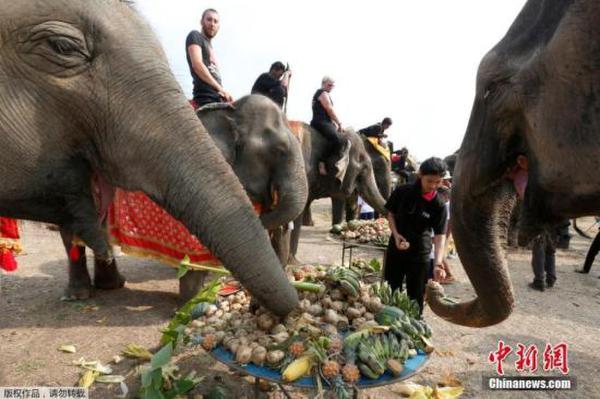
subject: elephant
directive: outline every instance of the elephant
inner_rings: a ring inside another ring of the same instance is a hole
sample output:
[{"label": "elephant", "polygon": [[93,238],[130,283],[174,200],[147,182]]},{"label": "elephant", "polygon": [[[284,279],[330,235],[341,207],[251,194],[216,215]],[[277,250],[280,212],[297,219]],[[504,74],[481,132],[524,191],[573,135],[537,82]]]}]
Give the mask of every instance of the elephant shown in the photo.
[{"label": "elephant", "polygon": [[[269,230],[273,246],[282,264],[286,265],[289,255],[290,230],[287,225],[303,212],[307,200],[308,190],[301,147],[299,141],[288,128],[281,111],[271,99],[260,95],[248,95],[231,104],[223,103],[210,104],[197,110],[196,114],[240,181],[253,204],[258,204],[262,210],[260,218],[264,228]],[[206,273],[189,271],[180,279],[180,301],[185,302],[195,295],[201,287]],[[117,277],[118,272],[114,261],[105,264],[102,259],[95,258],[96,267],[110,268],[115,278],[124,283],[124,277]],[[79,256],[77,260],[69,263],[72,268],[86,268],[85,256]],[[62,233],[65,245],[70,245],[73,238]],[[78,251],[83,255],[86,248],[79,246]],[[90,296],[85,290],[82,297]]]},{"label": "elephant", "polygon": [[[302,147],[309,190],[305,213],[310,209],[310,205],[314,200],[327,197],[343,199],[349,196],[356,191],[379,213],[385,214],[385,201],[379,192],[376,184],[371,161],[360,135],[352,130],[345,130],[343,134],[351,143],[349,154],[349,163],[342,183],[330,175],[324,176],[319,173],[318,163],[323,157],[323,153],[327,147],[326,139],[317,131],[305,123],[299,123],[299,135],[302,139]],[[295,221],[291,237],[290,262],[295,264],[299,263],[296,258],[302,223],[304,215],[300,215]]]},{"label": "elephant", "polygon": [[476,298],[470,301],[457,303],[444,300],[442,288],[432,283],[428,287],[429,304],[434,313],[451,322],[467,326],[482,327],[497,324],[509,317],[514,307],[515,299],[507,267],[506,254],[501,244],[515,199],[522,196],[520,242],[524,243],[561,219],[598,214],[600,210],[600,178],[597,172],[600,140],[600,3],[595,0],[578,0],[561,2],[528,0],[505,36],[483,59],[479,67],[475,99],[455,170],[451,204],[454,238],[461,261],[476,293]]},{"label": "elephant", "polygon": [[[366,137],[361,135],[364,146],[370,158],[377,187],[384,200],[388,199],[391,193],[392,186],[391,167],[391,161],[380,152],[368,141]],[[332,198],[332,225],[343,223],[344,215],[344,210],[347,221],[358,218],[358,211],[357,202],[358,195],[356,191],[352,195],[344,199]]]},{"label": "elephant", "polygon": [[[289,283],[269,242],[268,237],[241,184],[188,103],[183,92],[170,71],[165,55],[152,31],[127,1],[110,0],[93,2],[78,0],[57,0],[50,2],[0,0],[3,12],[0,27],[0,174],[3,180],[0,189],[0,215],[13,218],[34,220],[59,225],[64,231],[77,236],[102,260],[111,261],[112,255],[104,231],[97,220],[92,176],[97,176],[108,185],[130,191],[142,191],[180,221],[209,248],[251,293],[257,301],[276,314],[285,315],[298,305],[298,293]],[[87,289],[91,284],[87,269],[79,276],[69,275],[71,289]],[[104,280],[106,270],[96,268],[95,281],[109,289],[122,284],[118,279]],[[83,287],[71,286],[74,281],[83,282]],[[108,276],[115,276],[114,270],[108,270]]]}]

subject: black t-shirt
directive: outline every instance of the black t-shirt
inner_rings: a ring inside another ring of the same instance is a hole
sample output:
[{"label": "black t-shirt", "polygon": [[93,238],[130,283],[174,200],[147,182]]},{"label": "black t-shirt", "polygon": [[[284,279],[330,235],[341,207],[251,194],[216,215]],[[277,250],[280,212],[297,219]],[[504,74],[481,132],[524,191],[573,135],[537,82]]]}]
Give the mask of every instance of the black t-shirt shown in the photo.
[{"label": "black t-shirt", "polygon": [[286,95],[286,91],[285,87],[281,83],[281,81],[275,78],[267,72],[260,75],[255,82],[252,88],[251,94],[261,94],[270,98],[281,107],[283,106],[284,99]]},{"label": "black t-shirt", "polygon": [[378,137],[378,138],[383,136],[383,129],[380,123],[378,123],[365,128],[359,130],[360,133],[368,137]]},{"label": "black t-shirt", "polygon": [[214,102],[220,102],[221,99],[217,91],[211,86],[198,77],[198,76],[193,69],[191,59],[189,55],[188,47],[194,44],[200,46],[202,53],[202,59],[204,64],[208,69],[213,78],[221,85],[221,79],[214,52],[211,43],[199,32],[195,30],[189,33],[186,39],[186,56],[188,64],[193,80],[193,96],[198,105],[202,105]]},{"label": "black t-shirt", "polygon": [[319,100],[320,95],[326,90],[320,89],[315,92],[312,101],[312,109],[313,113],[312,122],[325,122],[332,123],[332,120],[327,112]]},{"label": "black t-shirt", "polygon": [[447,210],[439,194],[431,201],[423,200],[420,179],[416,183],[403,185],[393,191],[385,206],[387,210],[393,214],[398,232],[411,244],[407,251],[400,251],[396,249],[393,236],[390,239],[390,246],[410,259],[421,262],[427,262],[432,248],[431,230],[436,235],[444,234],[446,229],[447,215]]}]

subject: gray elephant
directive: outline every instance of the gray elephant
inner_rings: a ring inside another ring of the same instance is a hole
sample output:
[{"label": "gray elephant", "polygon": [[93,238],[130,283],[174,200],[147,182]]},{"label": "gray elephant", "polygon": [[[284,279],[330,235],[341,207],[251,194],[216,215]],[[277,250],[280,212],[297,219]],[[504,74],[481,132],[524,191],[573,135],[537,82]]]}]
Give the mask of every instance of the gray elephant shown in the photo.
[{"label": "gray elephant", "polygon": [[[308,190],[300,142],[289,129],[281,111],[272,100],[260,95],[244,96],[233,104],[220,103],[207,105],[197,111],[198,117],[219,149],[238,177],[253,204],[259,205],[262,210],[260,217],[264,227],[270,231],[271,241],[282,264],[286,264],[289,256],[290,234],[288,223],[294,220],[303,210],[306,203]],[[180,281],[180,300],[187,300],[197,293],[202,284],[205,273],[189,271]],[[120,282],[119,286],[123,286],[124,278],[118,275],[115,262],[106,263],[101,259],[95,259],[95,265],[113,273],[113,279]],[[78,247],[79,255],[68,263],[71,269],[86,269],[85,247]],[[89,291],[69,292],[75,298],[88,298]],[[73,238],[62,232],[65,245],[69,248]]]},{"label": "gray elephant", "polygon": [[[383,155],[366,137],[361,135],[364,146],[370,158],[377,187],[384,200],[388,199],[391,193],[392,182],[391,171],[391,163],[390,159]],[[332,198],[332,224],[340,224],[344,219],[344,212],[346,221],[358,218],[358,212],[357,201],[358,193],[354,192],[352,195],[344,199],[340,199],[336,197]]]},{"label": "gray elephant", "polygon": [[[349,196],[356,191],[378,212],[383,214],[386,212],[384,207],[385,201],[377,187],[370,158],[366,150],[361,136],[355,132],[347,130],[343,133],[351,143],[349,155],[349,163],[342,183],[330,175],[324,176],[319,173],[318,164],[323,157],[323,153],[328,144],[321,134],[307,124],[301,122],[298,129],[299,134],[302,139],[302,146],[309,189],[309,193],[305,211],[310,209],[310,205],[314,200],[327,197],[343,199]],[[290,254],[290,263],[299,263],[296,257],[303,218],[302,214],[294,223],[294,228],[292,232]]]},{"label": "gray elephant", "polygon": [[477,295],[475,299],[461,303],[444,302],[440,287],[431,284],[428,291],[429,304],[434,312],[449,321],[467,326],[482,327],[499,323],[511,314],[515,302],[504,250],[501,243],[516,196],[523,196],[520,237],[525,242],[564,218],[598,214],[600,210],[600,177],[597,171],[600,139],[600,3],[596,0],[580,0],[560,2],[529,0],[505,36],[484,58],[479,68],[475,100],[455,171],[451,205],[454,238],[463,265]]},{"label": "gray elephant", "polygon": [[[78,236],[104,261],[112,258],[104,231],[94,218],[96,209],[90,181],[94,173],[111,186],[146,193],[197,236],[250,291],[255,298],[276,314],[285,315],[297,305],[298,297],[281,268],[277,257],[269,245],[268,237],[239,181],[194,113],[169,69],[168,63],[157,40],[147,25],[130,6],[130,2],[112,0],[92,2],[79,0],[57,0],[50,2],[0,0],[2,11],[0,30],[0,102],[0,175],[3,179],[0,188],[0,216],[53,223]],[[70,280],[84,281],[89,288],[90,280],[86,270],[83,276],[70,276]],[[95,281],[103,284],[104,270],[96,268]],[[119,280],[112,278],[106,285],[120,285]]]}]

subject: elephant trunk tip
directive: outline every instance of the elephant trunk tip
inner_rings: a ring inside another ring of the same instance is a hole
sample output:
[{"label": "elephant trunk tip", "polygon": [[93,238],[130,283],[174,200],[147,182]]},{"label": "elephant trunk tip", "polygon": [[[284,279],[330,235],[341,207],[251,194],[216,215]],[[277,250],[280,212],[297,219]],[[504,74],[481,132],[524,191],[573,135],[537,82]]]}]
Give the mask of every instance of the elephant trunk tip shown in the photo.
[{"label": "elephant trunk tip", "polygon": [[492,309],[486,310],[480,298],[476,298],[470,301],[459,303],[445,296],[443,287],[438,282],[430,282],[427,286],[427,302],[434,313],[438,316],[452,323],[464,326],[479,328],[492,326],[500,323],[509,317],[512,312],[514,307],[514,303],[511,296],[507,301]]}]

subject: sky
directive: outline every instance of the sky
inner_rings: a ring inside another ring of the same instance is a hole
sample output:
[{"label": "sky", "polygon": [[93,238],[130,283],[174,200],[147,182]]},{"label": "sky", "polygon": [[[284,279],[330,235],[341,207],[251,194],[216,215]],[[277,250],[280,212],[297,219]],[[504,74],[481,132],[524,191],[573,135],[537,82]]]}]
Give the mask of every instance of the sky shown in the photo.
[{"label": "sky", "polygon": [[474,96],[477,68],[482,58],[504,35],[524,4],[526,0],[402,0],[336,1],[215,0],[209,1],[187,0],[137,0],[136,7],[153,28],[164,48],[173,72],[188,98],[192,97],[192,82],[185,56],[185,38],[192,29],[200,30],[199,22],[202,11],[207,8],[217,8],[221,19],[221,28],[213,42],[224,88],[236,98],[248,94],[256,78],[278,60],[289,64],[293,72],[290,84],[287,114],[289,119],[311,122],[311,98],[319,86],[324,75],[332,76],[337,83],[331,94],[336,112],[343,125],[359,129],[380,121],[388,115],[394,122],[388,133],[396,149],[405,146],[420,160],[433,156],[445,157],[459,148],[466,129]]}]

